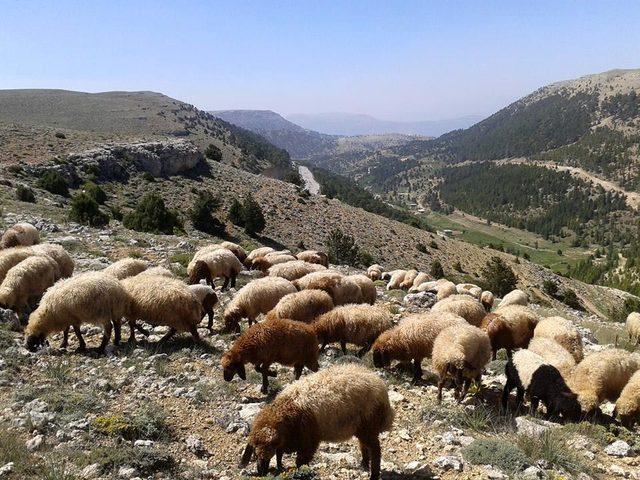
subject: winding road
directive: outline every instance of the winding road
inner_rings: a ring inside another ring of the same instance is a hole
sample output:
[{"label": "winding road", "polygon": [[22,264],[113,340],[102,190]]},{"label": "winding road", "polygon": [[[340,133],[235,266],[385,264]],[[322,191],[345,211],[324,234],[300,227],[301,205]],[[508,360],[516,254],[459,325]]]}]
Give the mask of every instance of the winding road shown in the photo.
[{"label": "winding road", "polygon": [[312,194],[316,195],[320,193],[320,185],[315,179],[312,172],[310,171],[308,167],[300,165],[298,168],[300,174],[305,184],[305,188]]}]

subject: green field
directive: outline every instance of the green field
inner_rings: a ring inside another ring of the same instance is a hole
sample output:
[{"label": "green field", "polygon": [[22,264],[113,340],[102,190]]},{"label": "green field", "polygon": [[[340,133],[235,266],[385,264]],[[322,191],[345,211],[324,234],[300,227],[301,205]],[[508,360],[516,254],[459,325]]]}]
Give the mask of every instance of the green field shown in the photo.
[{"label": "green field", "polygon": [[[571,247],[571,237],[554,242],[543,238],[535,233],[495,224],[488,225],[480,219],[458,212],[448,215],[431,213],[426,216],[429,225],[438,230],[449,229],[454,231],[454,237],[479,246],[502,246],[506,252],[519,252],[520,257],[527,253],[531,261],[540,265],[548,267],[557,272],[566,273],[568,267],[589,256],[592,252],[586,249]],[[558,250],[562,250],[562,255],[557,254]]]}]

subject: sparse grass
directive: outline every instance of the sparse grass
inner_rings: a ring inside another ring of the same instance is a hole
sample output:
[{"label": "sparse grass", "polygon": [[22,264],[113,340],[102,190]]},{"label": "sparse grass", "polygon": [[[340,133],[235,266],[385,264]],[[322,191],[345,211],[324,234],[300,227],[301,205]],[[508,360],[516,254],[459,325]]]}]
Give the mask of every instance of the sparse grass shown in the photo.
[{"label": "sparse grass", "polygon": [[170,437],[171,431],[165,420],[166,417],[163,411],[157,406],[149,404],[143,406],[130,414],[103,415],[96,418],[93,422],[93,428],[100,433],[109,436],[120,436],[128,440],[144,439],[155,440],[161,440]]},{"label": "sparse grass", "polygon": [[50,409],[65,418],[71,420],[83,418],[89,413],[100,409],[103,403],[97,394],[94,390],[88,391],[66,389],[59,385],[52,387],[39,392],[37,397],[49,405]]},{"label": "sparse grass", "polygon": [[308,466],[304,466],[298,469],[293,469],[282,472],[275,476],[271,475],[266,476],[262,477],[242,477],[243,480],[314,480],[319,479],[319,476],[312,470]]},{"label": "sparse grass", "polygon": [[60,385],[69,383],[72,376],[73,369],[69,363],[69,361],[63,358],[53,358],[43,366],[41,370],[44,375]]},{"label": "sparse grass", "polygon": [[175,254],[171,255],[170,260],[173,263],[178,263],[184,267],[186,268],[191,260],[193,256],[191,253],[173,253]]},{"label": "sparse grass", "polygon": [[170,474],[175,465],[175,459],[169,454],[155,449],[130,447],[130,444],[124,443],[117,446],[101,446],[91,449],[87,455],[83,457],[83,464],[87,465],[98,463],[104,472],[109,472],[116,471],[123,466],[129,466],[135,468],[143,475],[151,475],[157,471],[161,471]]},{"label": "sparse grass", "polygon": [[545,460],[555,467],[571,473],[588,472],[589,468],[584,463],[567,444],[566,433],[559,430],[548,430],[539,437],[533,437],[521,435],[518,436],[515,443],[529,458],[533,462],[540,460]]},{"label": "sparse grass", "polygon": [[613,424],[606,426],[585,421],[578,423],[570,423],[563,426],[562,430],[568,434],[575,433],[589,438],[602,447],[606,446],[617,440],[623,440],[630,444],[633,448],[640,448],[640,436],[629,430],[624,427]]},{"label": "sparse grass", "polygon": [[492,409],[482,404],[478,404],[473,408],[458,406],[453,407],[440,405],[436,403],[430,403],[422,408],[422,420],[429,424],[435,420],[441,420],[446,422],[447,424],[463,430],[471,430],[476,432],[493,433],[504,433],[513,431],[513,429],[510,416],[503,415],[498,411]]},{"label": "sparse grass", "polygon": [[19,439],[15,433],[8,430],[2,426],[0,429],[0,465],[4,465],[10,462],[14,462],[14,472],[17,477],[30,475],[35,473],[35,466],[31,459],[30,455],[26,448],[23,440]]},{"label": "sparse grass", "polygon": [[476,465],[492,465],[509,474],[515,474],[521,471],[530,464],[528,457],[520,448],[509,441],[505,440],[489,438],[476,439],[475,441],[462,449],[462,454],[464,459],[469,462]]},{"label": "sparse grass", "polygon": [[15,345],[16,334],[10,330],[9,325],[4,323],[0,323],[0,350],[4,351],[5,350]]}]

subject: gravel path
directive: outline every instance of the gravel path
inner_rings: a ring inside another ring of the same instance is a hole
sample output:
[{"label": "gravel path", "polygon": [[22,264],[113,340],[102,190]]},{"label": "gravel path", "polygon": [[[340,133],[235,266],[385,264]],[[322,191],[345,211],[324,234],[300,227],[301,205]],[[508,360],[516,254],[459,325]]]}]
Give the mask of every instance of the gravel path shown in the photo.
[{"label": "gravel path", "polygon": [[311,171],[305,166],[299,166],[299,172],[303,179],[304,180],[306,189],[312,194],[316,195],[320,193],[320,185],[315,179]]}]

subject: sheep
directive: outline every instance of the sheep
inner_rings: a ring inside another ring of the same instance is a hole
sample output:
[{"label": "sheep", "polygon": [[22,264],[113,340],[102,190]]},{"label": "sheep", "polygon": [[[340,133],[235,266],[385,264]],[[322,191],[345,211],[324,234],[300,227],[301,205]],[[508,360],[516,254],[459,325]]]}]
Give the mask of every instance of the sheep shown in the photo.
[{"label": "sheep", "polygon": [[418,274],[418,270],[412,269],[414,270],[407,270],[399,286],[402,289],[407,290],[411,287],[413,286],[414,281]]},{"label": "sheep", "polygon": [[282,469],[282,454],[296,452],[296,467],[310,463],[321,441],[342,442],[356,436],[359,441],[363,467],[370,469],[370,480],[379,480],[380,474],[381,452],[379,434],[392,428],[394,413],[389,401],[387,387],[382,379],[365,367],[353,363],[333,366],[308,376],[290,385],[281,392],[272,403],[264,407],[255,418],[241,462],[241,467],[246,467],[255,453],[258,475],[267,475],[271,458],[275,455],[278,469]]},{"label": "sheep", "polygon": [[237,257],[240,262],[244,262],[247,258],[247,254],[244,248],[237,244],[229,241],[225,241],[221,243],[214,246],[216,247],[226,249],[232,252]]},{"label": "sheep", "polygon": [[202,313],[201,318],[208,314],[208,323],[207,328],[212,332],[212,328],[214,313],[213,309],[218,301],[218,298],[213,288],[207,285],[197,284],[188,286],[189,291],[195,296],[201,305],[202,309]]},{"label": "sheep", "polygon": [[23,222],[21,223],[16,223],[5,231],[0,240],[0,248],[4,249],[13,247],[24,246],[31,246],[40,243],[40,238],[38,230],[32,225],[29,223]]},{"label": "sheep", "polygon": [[266,273],[272,266],[283,263],[298,260],[293,255],[289,254],[281,254],[278,252],[272,252],[272,254],[268,254],[253,261],[252,266],[253,269],[263,271],[261,272]]},{"label": "sheep", "polygon": [[327,276],[318,278],[314,281],[310,282],[307,288],[323,290],[329,294],[336,306],[363,302],[363,293],[358,283],[349,277],[339,276]]},{"label": "sheep", "polygon": [[392,273],[389,281],[386,287],[387,290],[398,289],[402,283],[407,272],[406,270],[397,270]]},{"label": "sheep", "polygon": [[200,279],[205,279],[206,283],[215,288],[214,279],[220,277],[224,278],[224,282],[221,289],[224,290],[230,285],[233,289],[236,284],[236,279],[239,272],[243,270],[243,266],[234,253],[227,249],[217,249],[194,255],[194,257],[187,267],[188,281],[189,284],[199,283]]},{"label": "sheep", "polygon": [[464,318],[470,325],[479,326],[487,313],[481,303],[467,295],[455,294],[438,301],[432,308],[431,311],[436,312],[451,312]]},{"label": "sheep", "polygon": [[11,248],[4,250],[0,250],[0,284],[4,279],[9,270],[27,258],[34,255],[32,248],[28,247],[24,248]]},{"label": "sheep", "polygon": [[583,345],[580,333],[574,324],[570,321],[558,316],[543,318],[536,327],[534,333],[534,337],[543,337],[553,339],[567,350],[573,357],[578,364],[584,358],[583,351]]},{"label": "sheep", "polygon": [[312,289],[319,279],[324,278],[330,278],[335,279],[345,277],[342,273],[335,270],[327,269],[322,271],[310,273],[292,282],[298,290]]},{"label": "sheep", "polygon": [[131,298],[118,280],[112,276],[99,272],[87,272],[58,282],[46,291],[37,309],[30,315],[28,324],[25,330],[26,346],[30,351],[34,351],[44,345],[48,335],[55,332],[64,331],[68,327],[72,326],[79,341],[79,351],[84,351],[86,346],[79,327],[84,323],[90,323],[104,327],[104,332],[99,351],[103,352],[110,338],[113,324],[119,324],[121,318],[124,317],[131,305]]},{"label": "sheep", "polygon": [[141,272],[136,276],[144,276],[148,275],[157,276],[161,276],[169,278],[175,278],[175,274],[171,271],[164,267],[160,266],[152,267]]},{"label": "sheep", "polygon": [[71,277],[75,269],[75,265],[73,260],[65,249],[60,245],[48,243],[43,243],[32,246],[31,249],[35,254],[42,254],[47,255],[53,259],[58,265],[60,272],[60,278],[66,278]]},{"label": "sheep", "polygon": [[627,316],[626,323],[626,329],[628,334],[631,341],[635,341],[636,345],[640,344],[640,313],[632,312]]},{"label": "sheep", "polygon": [[287,319],[276,319],[256,324],[251,326],[244,332],[240,336],[223,356],[221,362],[225,381],[231,381],[237,373],[242,380],[246,380],[245,363],[253,363],[256,371],[262,374],[262,382],[261,393],[268,394],[268,377],[277,375],[269,369],[272,363],[279,363],[286,366],[294,366],[295,380],[299,379],[305,366],[315,372],[319,370],[318,357],[318,343],[313,328],[307,324]]},{"label": "sheep", "polygon": [[429,281],[430,277],[427,273],[419,272],[414,279],[413,283],[410,289],[409,290],[411,291],[416,288],[420,285],[428,281]]},{"label": "sheep", "polygon": [[355,282],[359,287],[361,291],[362,295],[362,302],[372,305],[375,303],[377,296],[377,291],[375,286],[373,282],[370,278],[363,274],[354,274],[356,275],[351,275],[346,278]]},{"label": "sheep", "polygon": [[261,247],[251,251],[247,256],[244,263],[247,268],[252,268],[253,261],[257,259],[262,257],[267,254],[276,251],[270,247]]},{"label": "sheep", "polygon": [[438,389],[438,402],[442,402],[442,391],[447,379],[451,378],[454,383],[454,397],[460,402],[464,399],[472,381],[481,387],[481,377],[483,369],[489,362],[491,358],[491,345],[488,335],[481,329],[472,325],[464,324],[458,324],[443,329],[438,335],[433,343],[432,364],[439,376]]},{"label": "sheep", "polygon": [[461,284],[456,284],[456,290],[457,294],[461,294],[468,295],[480,301],[480,298],[482,293],[482,289],[476,285],[468,283]]},{"label": "sheep", "polygon": [[490,312],[493,306],[494,300],[494,296],[492,292],[490,291],[483,291],[480,296],[480,300],[484,307],[487,312]]},{"label": "sheep", "polygon": [[391,329],[384,332],[377,338],[372,347],[374,365],[379,368],[389,366],[392,360],[398,360],[403,363],[413,361],[414,382],[420,380],[423,374],[421,364],[423,358],[431,356],[434,341],[439,333],[444,329],[450,326],[466,322],[463,318],[448,312],[433,313],[416,314],[409,316],[401,320],[399,324]]},{"label": "sheep", "polygon": [[412,293],[428,291],[429,292],[437,293],[438,287],[438,281],[430,281],[428,280],[416,285],[414,280],[414,286],[408,291]]},{"label": "sheep", "polygon": [[496,359],[497,351],[503,348],[507,351],[507,357],[511,358],[512,350],[520,348],[526,348],[534,334],[534,330],[539,320],[537,315],[531,310],[526,307],[515,305],[511,305],[497,310],[496,312],[487,314],[482,321],[481,326],[487,333],[490,339],[493,353],[493,359]]},{"label": "sheep", "polygon": [[525,392],[530,398],[530,409],[533,414],[537,409],[541,400],[545,406],[548,415],[554,415],[561,414],[564,419],[578,420],[581,410],[577,395],[569,388],[559,370],[537,353],[524,349],[517,352],[508,361],[505,367],[505,372],[507,379],[502,396],[502,408],[506,411],[508,407],[509,395],[513,388],[517,388],[517,394],[516,405],[519,406],[522,402]]},{"label": "sheep", "polygon": [[275,307],[266,316],[266,320],[281,318],[294,320],[306,323],[310,323],[316,318],[334,308],[333,301],[329,294],[324,291],[313,289],[288,294],[281,298]]},{"label": "sheep", "polygon": [[327,254],[319,251],[311,250],[304,251],[300,252],[296,255],[297,260],[302,260],[309,263],[318,264],[323,266],[327,268],[329,265],[328,258]]},{"label": "sheep", "polygon": [[528,298],[527,294],[523,291],[519,289],[515,289],[504,296],[504,297],[498,306],[498,308],[504,307],[510,305],[515,305],[528,306]]},{"label": "sheep", "polygon": [[382,279],[381,278],[383,273],[383,269],[379,264],[374,264],[367,268],[367,275],[370,279],[374,281]]},{"label": "sheep", "polygon": [[277,264],[268,269],[268,275],[271,276],[280,277],[291,281],[302,277],[310,273],[320,271],[326,270],[326,267],[318,264],[311,263],[301,260],[296,260],[283,263]]},{"label": "sheep", "polygon": [[311,324],[322,346],[320,351],[324,351],[327,344],[335,342],[340,342],[343,353],[347,354],[346,344],[350,343],[362,347],[356,355],[362,357],[371,347],[380,334],[393,326],[390,313],[386,308],[369,305],[357,305],[351,304],[337,307],[319,317]]},{"label": "sheep", "polygon": [[580,362],[573,370],[567,382],[572,391],[576,393],[583,411],[589,414],[597,413],[600,403],[604,400],[615,401],[631,377],[640,367],[640,356],[632,354],[622,349],[614,348],[593,353]]},{"label": "sheep", "polygon": [[441,279],[437,281],[436,290],[437,290],[436,299],[438,301],[444,300],[449,297],[457,294],[457,289],[455,284],[445,279]]},{"label": "sheep", "polygon": [[251,281],[241,289],[227,306],[224,312],[225,331],[240,332],[240,320],[246,317],[250,326],[254,323],[260,314],[266,314],[275,307],[282,297],[290,293],[295,293],[296,289],[290,281],[279,277],[267,277]]},{"label": "sheep", "polygon": [[30,306],[31,302],[38,300],[48,288],[52,286],[60,276],[58,264],[51,258],[45,255],[37,255],[28,257],[10,269],[0,286],[0,307],[5,308],[10,308],[19,312],[23,311]]},{"label": "sheep", "polygon": [[621,392],[615,404],[615,408],[613,414],[614,417],[619,416],[621,423],[629,428],[631,428],[640,415],[640,370],[637,370],[632,376]]},{"label": "sheep", "polygon": [[148,268],[148,263],[144,260],[132,258],[124,258],[113,263],[104,269],[103,273],[110,275],[117,279],[122,280],[129,277],[137,275]]},{"label": "sheep", "polygon": [[[182,281],[161,276],[154,276],[148,275],[128,277],[120,282],[131,299],[130,307],[125,316],[130,326],[130,341],[135,341],[135,330],[137,320],[142,320],[147,323],[156,326],[169,326],[170,328],[167,334],[161,338],[160,343],[164,343],[179,331],[188,331],[196,341],[200,340],[197,327],[202,318],[202,306],[200,302],[188,287]],[[115,343],[118,344],[120,339],[120,322],[116,322],[115,327]]]},{"label": "sheep", "polygon": [[564,378],[568,378],[572,370],[576,364],[575,360],[571,354],[563,347],[555,341],[555,340],[543,337],[535,337],[530,340],[527,349],[539,355],[548,363],[558,369]]}]

